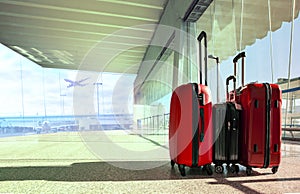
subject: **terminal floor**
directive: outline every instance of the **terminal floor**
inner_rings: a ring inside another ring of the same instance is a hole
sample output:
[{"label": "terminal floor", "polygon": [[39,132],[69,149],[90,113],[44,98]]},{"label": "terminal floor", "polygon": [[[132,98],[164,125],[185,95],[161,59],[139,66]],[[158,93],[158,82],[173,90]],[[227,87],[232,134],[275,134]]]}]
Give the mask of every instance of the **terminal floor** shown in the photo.
[{"label": "terminal floor", "polygon": [[282,160],[277,174],[272,174],[270,169],[254,169],[252,176],[247,176],[244,167],[240,166],[240,172],[236,174],[226,172],[209,176],[200,169],[187,169],[187,176],[181,177],[177,167],[171,168],[169,160],[166,135],[152,135],[144,136],[134,135],[125,131],[103,131],[99,132],[80,133],[72,132],[34,135],[0,138],[0,193],[300,193],[300,145],[292,142],[282,142]]}]

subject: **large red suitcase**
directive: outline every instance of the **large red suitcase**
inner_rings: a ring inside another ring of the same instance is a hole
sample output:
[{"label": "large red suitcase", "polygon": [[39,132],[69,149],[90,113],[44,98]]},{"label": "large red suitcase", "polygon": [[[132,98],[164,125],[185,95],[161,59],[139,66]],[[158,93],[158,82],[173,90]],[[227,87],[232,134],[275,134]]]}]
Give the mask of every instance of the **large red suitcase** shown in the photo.
[{"label": "large red suitcase", "polygon": [[241,142],[240,163],[245,166],[247,175],[250,175],[252,171],[252,167],[261,168],[272,168],[272,172],[276,173],[280,164],[281,154],[281,107],[282,101],[281,90],[277,84],[261,83],[251,83],[244,86],[244,65],[245,51],[234,57],[235,73],[236,76],[236,65],[238,60],[242,58],[242,86],[236,93],[236,98],[238,102],[242,107],[242,114],[241,118],[242,124],[241,129],[242,137]]},{"label": "large red suitcase", "polygon": [[[200,84],[194,83],[190,83],[179,86],[174,90],[172,94],[170,108],[169,131],[169,146],[171,162],[172,167],[174,167],[175,163],[178,164],[179,170],[182,176],[185,176],[185,166],[192,167],[198,167],[203,166],[207,173],[211,175],[212,173],[212,169],[211,165],[212,161],[212,106],[210,91],[205,81],[205,85],[202,84],[202,77],[200,72]],[[198,37],[200,52],[199,51],[201,57],[201,42],[204,38],[205,54],[205,79],[207,78],[207,46],[206,33],[202,31]],[[201,61],[200,63],[200,71],[202,68]]]}]

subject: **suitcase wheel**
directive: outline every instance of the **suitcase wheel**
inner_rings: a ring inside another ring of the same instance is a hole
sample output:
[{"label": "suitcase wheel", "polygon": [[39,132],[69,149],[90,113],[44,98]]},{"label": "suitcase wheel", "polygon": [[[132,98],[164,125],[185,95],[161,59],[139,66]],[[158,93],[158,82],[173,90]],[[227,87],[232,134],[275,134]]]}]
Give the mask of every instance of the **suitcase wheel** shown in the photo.
[{"label": "suitcase wheel", "polygon": [[205,165],[204,168],[206,171],[208,175],[212,175],[213,173],[212,167],[209,163],[208,165]]},{"label": "suitcase wheel", "polygon": [[238,173],[239,171],[239,167],[236,163],[234,166],[233,164],[235,172]]},{"label": "suitcase wheel", "polygon": [[215,168],[215,172],[219,174],[223,173],[224,169],[225,168],[221,165],[216,165]]},{"label": "suitcase wheel", "polygon": [[186,176],[185,167],[184,165],[178,164],[178,166],[181,176]]},{"label": "suitcase wheel", "polygon": [[228,167],[228,171],[229,169],[231,173],[238,173],[239,171],[239,166],[236,164],[232,164],[229,168],[229,164],[227,167]]},{"label": "suitcase wheel", "polygon": [[174,160],[171,160],[171,167],[174,168],[175,164]]},{"label": "suitcase wheel", "polygon": [[252,168],[250,167],[246,167],[246,173],[249,177],[250,176],[252,172]]},{"label": "suitcase wheel", "polygon": [[274,166],[276,167],[272,167],[272,173],[275,174],[278,170],[278,166]]}]

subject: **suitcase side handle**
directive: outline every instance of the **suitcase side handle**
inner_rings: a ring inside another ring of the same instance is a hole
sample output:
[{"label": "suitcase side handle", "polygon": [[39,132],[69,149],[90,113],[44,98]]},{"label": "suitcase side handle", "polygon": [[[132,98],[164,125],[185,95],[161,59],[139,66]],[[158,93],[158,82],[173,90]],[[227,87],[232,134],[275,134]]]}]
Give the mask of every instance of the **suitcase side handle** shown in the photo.
[{"label": "suitcase side handle", "polygon": [[204,38],[205,55],[204,58],[205,68],[204,72],[205,70],[205,80],[204,85],[208,86],[207,85],[207,36],[205,31],[202,31],[199,35],[197,39],[199,44],[199,74],[200,84],[202,84],[202,59],[201,61],[202,57],[202,50],[201,43]]},{"label": "suitcase side handle", "polygon": [[242,52],[240,53],[234,57],[233,61],[234,65],[234,76],[237,76],[237,64],[238,60],[242,59],[242,86],[244,86],[244,60],[246,56],[245,53],[246,52]]},{"label": "suitcase side handle", "polygon": [[203,142],[204,140],[204,126],[205,128],[204,121],[204,109],[202,108],[200,108],[199,112],[200,110],[200,121],[201,125],[200,138],[200,142]]},{"label": "suitcase side handle", "polygon": [[[227,101],[234,101],[235,99],[234,95],[236,88],[236,77],[233,75],[229,76],[226,80],[226,89]],[[233,93],[234,91],[233,95],[230,95],[229,90],[229,83],[232,79],[233,81]]]}]

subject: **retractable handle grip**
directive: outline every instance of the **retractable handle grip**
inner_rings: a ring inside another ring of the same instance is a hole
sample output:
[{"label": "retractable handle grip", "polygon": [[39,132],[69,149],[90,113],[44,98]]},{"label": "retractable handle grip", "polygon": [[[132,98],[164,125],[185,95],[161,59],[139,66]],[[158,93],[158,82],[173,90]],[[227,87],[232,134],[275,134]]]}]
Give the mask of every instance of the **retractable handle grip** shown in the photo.
[{"label": "retractable handle grip", "polygon": [[237,76],[237,63],[241,58],[242,60],[242,86],[244,86],[244,60],[246,56],[245,52],[242,52],[235,56],[233,60],[234,66],[234,76]]},{"label": "retractable handle grip", "polygon": [[229,83],[232,79],[233,81],[233,90],[235,93],[236,87],[236,77],[233,75],[229,76],[226,80],[226,87],[227,101],[230,101],[231,100],[229,92]]},{"label": "retractable handle grip", "polygon": [[236,77],[232,75],[230,76],[226,79],[226,86],[229,86],[229,83],[232,79],[234,84],[234,88],[235,90]]},{"label": "retractable handle grip", "polygon": [[204,72],[205,76],[205,84],[207,87],[207,36],[205,31],[202,31],[199,35],[197,39],[199,44],[199,72],[200,84],[202,84],[202,59],[201,61],[202,57],[202,48],[201,43],[204,38],[205,55],[204,57],[205,67],[205,71],[204,69],[205,73]]},{"label": "retractable handle grip", "polygon": [[238,54],[238,56],[237,54],[233,60],[233,63],[237,63],[239,59],[246,57],[245,52],[242,52]]}]

